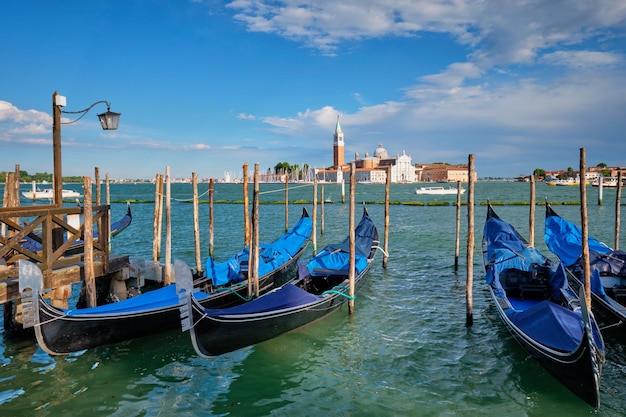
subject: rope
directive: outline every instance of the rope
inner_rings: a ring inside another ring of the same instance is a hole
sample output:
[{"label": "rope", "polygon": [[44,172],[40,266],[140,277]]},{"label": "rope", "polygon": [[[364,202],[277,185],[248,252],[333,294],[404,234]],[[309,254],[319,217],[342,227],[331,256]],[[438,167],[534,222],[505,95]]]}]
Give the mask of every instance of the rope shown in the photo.
[{"label": "rope", "polygon": [[[285,191],[284,187],[283,189],[270,190],[262,192],[259,192],[259,194],[265,194],[279,192],[283,192]],[[312,186],[314,184],[305,184],[298,186],[290,187],[289,190],[297,189],[299,188]]]},{"label": "rope", "polygon": [[[333,288],[334,289],[328,290],[323,292],[322,295],[327,294],[334,294],[345,297],[346,298],[349,300],[355,300],[356,298],[356,294],[353,296],[351,296],[342,291],[337,290]],[[347,288],[343,287],[334,287],[336,288],[340,288],[344,290]]]},{"label": "rope", "polygon": [[[264,194],[280,192],[284,192],[286,188],[281,188],[283,189],[270,190],[262,192],[259,192],[259,195]],[[187,199],[180,199],[172,198],[170,199],[174,201],[185,202],[193,201],[193,198]],[[306,184],[298,186],[288,188],[291,190],[300,188],[312,186],[312,184]],[[208,194],[210,190],[206,189],[208,190],[198,196],[198,198],[202,197]],[[161,193],[158,195],[165,197],[165,194]]]},{"label": "rope", "polygon": [[233,288],[235,287],[229,287],[225,288],[219,288],[215,290],[218,292],[230,291],[239,297],[243,300],[247,302],[248,301],[250,301],[254,298],[252,297],[248,298],[243,296],[236,291],[238,290]]},{"label": "rope", "polygon": [[[192,198],[186,199],[181,199],[171,198],[171,200],[181,202],[186,202],[193,201],[193,196]],[[198,196],[198,198],[202,197],[210,192],[209,191],[208,189],[207,191]],[[160,196],[165,197],[165,194],[161,193],[159,193]]]},{"label": "rope", "polygon": [[375,246],[373,246],[373,248],[379,250],[387,257],[389,257],[389,254],[381,247],[377,245]]}]

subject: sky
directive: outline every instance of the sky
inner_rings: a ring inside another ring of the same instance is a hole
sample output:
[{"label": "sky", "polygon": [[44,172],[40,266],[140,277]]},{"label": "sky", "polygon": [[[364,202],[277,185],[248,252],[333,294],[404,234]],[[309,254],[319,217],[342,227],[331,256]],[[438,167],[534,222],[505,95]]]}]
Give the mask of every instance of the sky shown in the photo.
[{"label": "sky", "polygon": [[244,162],[265,172],[281,162],[322,168],[331,166],[334,128],[338,117],[344,134],[346,162],[373,153],[381,143],[391,157],[405,153],[416,163],[467,163],[471,153],[479,177],[512,177],[531,174],[536,168],[548,170],[579,168],[581,148],[585,148],[586,165],[626,166],[626,0],[235,0],[113,0],[105,1],[5,1],[0,18],[3,36],[0,51],[0,171],[13,171],[16,164],[29,173],[53,172],[52,141],[52,95],[56,91],[67,99],[64,111],[77,112],[101,100],[109,102],[111,111],[122,113],[118,131],[103,131],[96,116],[106,110],[106,104],[97,104],[76,123],[77,114],[63,114],[61,133],[63,175],[93,176],[95,167],[112,178],[152,178],[170,168],[172,178],[222,178],[226,172],[239,177]]}]

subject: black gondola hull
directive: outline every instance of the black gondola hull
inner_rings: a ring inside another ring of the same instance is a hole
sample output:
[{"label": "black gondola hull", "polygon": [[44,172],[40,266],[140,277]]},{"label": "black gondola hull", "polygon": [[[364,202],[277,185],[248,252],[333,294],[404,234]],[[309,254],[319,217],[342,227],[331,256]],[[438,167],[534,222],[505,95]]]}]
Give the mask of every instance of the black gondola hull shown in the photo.
[{"label": "black gondola hull", "polygon": [[[319,320],[340,309],[347,299],[345,295],[334,294],[317,303],[310,304],[304,307],[287,311],[280,311],[264,316],[229,318],[204,316],[204,309],[196,303],[193,307],[193,320],[195,324],[191,331],[192,342],[197,353],[205,357],[213,357],[266,341]],[[364,281],[360,278],[368,271],[366,270],[355,279],[355,290],[359,289]]]},{"label": "black gondola hull", "polygon": [[[129,340],[180,327],[179,305],[175,304],[169,307],[143,311],[134,313],[68,316],[63,311],[52,306],[39,296],[39,324],[35,326],[35,332],[38,342],[43,350],[51,354],[64,354],[105,345]],[[236,291],[222,291],[213,293],[208,297],[201,300],[201,304],[207,308],[227,308],[243,303],[247,294],[247,285],[239,285]],[[271,273],[260,279],[260,292],[264,293],[292,278],[295,273],[297,262],[304,250],[303,248],[285,264]]]},{"label": "black gondola hull", "polygon": [[[621,306],[615,306],[616,301],[608,301],[591,291],[592,301],[592,310],[595,318],[604,335],[607,339],[611,339],[622,344],[626,344],[626,313]],[[579,291],[582,283],[576,274],[572,272],[570,268],[566,268],[570,285],[575,291]]]},{"label": "black gondola hull", "polygon": [[582,338],[581,342],[575,350],[568,352],[556,351],[538,343],[529,337],[513,324],[501,307],[497,297],[490,287],[490,292],[496,306],[501,319],[515,340],[555,378],[571,391],[593,407],[597,408],[599,404],[599,389],[600,369],[593,350],[590,345],[592,338],[587,334]]}]

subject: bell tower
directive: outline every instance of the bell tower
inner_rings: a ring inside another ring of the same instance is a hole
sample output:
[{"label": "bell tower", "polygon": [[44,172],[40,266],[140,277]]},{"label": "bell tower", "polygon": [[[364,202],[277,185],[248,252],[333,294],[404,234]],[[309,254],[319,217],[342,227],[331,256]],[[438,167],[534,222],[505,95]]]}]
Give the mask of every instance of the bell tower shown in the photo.
[{"label": "bell tower", "polygon": [[340,124],[338,114],[337,119],[336,128],[334,133],[333,154],[333,164],[334,168],[338,169],[345,164],[344,147],[344,136]]}]

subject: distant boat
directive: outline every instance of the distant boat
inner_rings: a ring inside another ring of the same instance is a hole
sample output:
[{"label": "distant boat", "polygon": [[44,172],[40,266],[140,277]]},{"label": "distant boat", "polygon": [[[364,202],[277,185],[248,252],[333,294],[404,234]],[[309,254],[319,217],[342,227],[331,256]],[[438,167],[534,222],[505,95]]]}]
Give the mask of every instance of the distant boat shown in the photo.
[{"label": "distant boat", "polygon": [[[548,181],[546,181],[546,184],[550,186],[575,186],[580,185],[580,181],[579,177],[573,178],[574,177],[570,177],[566,179],[556,179]],[[586,181],[585,184],[589,184],[589,181]]]},{"label": "distant boat", "polygon": [[[431,186],[427,187],[421,187],[416,189],[416,194],[421,195],[457,195],[457,188],[453,187],[448,187],[448,188],[441,186]],[[462,186],[460,190],[461,195],[466,191]]]},{"label": "distant boat", "polygon": [[[26,192],[22,192],[22,195],[26,198],[35,200],[40,199],[45,199],[54,200],[54,189],[43,189],[45,190],[30,191]],[[62,189],[62,198],[65,199],[80,198],[83,196],[77,191]]]},{"label": "distant boat", "polygon": [[[618,178],[616,177],[602,177],[602,187],[616,188],[618,184]],[[598,187],[599,185],[599,179],[595,179],[592,183],[591,185],[594,187]]]},{"label": "distant boat", "polygon": [[[54,200],[54,188],[38,189],[34,180],[32,183],[32,190],[27,192],[22,192],[22,195],[26,198],[34,200],[41,199]],[[62,189],[62,198],[65,199],[81,198],[82,196],[80,193],[72,190]],[[47,183],[48,182],[42,182],[42,184]]]}]

